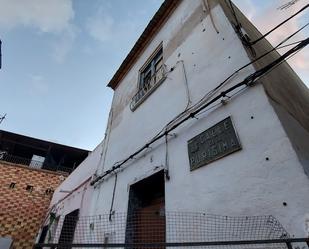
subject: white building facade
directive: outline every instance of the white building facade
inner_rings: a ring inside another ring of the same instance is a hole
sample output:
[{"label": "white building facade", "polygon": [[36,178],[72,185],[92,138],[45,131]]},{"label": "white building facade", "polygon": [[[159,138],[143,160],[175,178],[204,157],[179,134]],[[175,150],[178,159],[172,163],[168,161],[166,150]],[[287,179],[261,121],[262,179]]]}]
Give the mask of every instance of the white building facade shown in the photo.
[{"label": "white building facade", "polygon": [[[109,84],[114,93],[105,139],[92,153],[63,183],[55,192],[50,210],[57,217],[78,210],[79,217],[108,214],[110,224],[116,222],[118,214],[125,215],[124,221],[128,221],[128,216],[137,212],[182,213],[188,212],[219,215],[231,217],[274,216],[291,236],[301,237],[306,236],[306,218],[309,213],[309,180],[307,175],[309,167],[309,119],[308,90],[285,62],[253,83],[230,89],[280,56],[275,51],[253,63],[256,58],[272,48],[265,39],[251,46],[244,44],[237,32],[237,22],[242,24],[242,32],[253,41],[261,35],[236,8],[236,21],[233,10],[227,1],[182,0],[178,1],[165,1]],[[87,226],[95,230],[95,222],[89,222]],[[106,239],[113,241],[111,233],[106,232]],[[121,235],[124,240],[129,241],[127,232]],[[165,240],[169,240],[169,234],[165,234]],[[251,64],[239,71],[245,64]],[[219,99],[211,101],[221,94]]]}]

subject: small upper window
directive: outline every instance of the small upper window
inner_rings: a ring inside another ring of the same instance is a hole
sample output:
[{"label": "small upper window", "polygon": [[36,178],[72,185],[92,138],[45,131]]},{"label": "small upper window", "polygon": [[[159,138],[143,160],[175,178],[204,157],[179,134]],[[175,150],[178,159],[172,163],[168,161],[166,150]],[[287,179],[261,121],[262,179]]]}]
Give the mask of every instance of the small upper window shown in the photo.
[{"label": "small upper window", "polygon": [[54,191],[50,188],[49,188],[45,190],[45,194],[48,195],[52,194]]},{"label": "small upper window", "polygon": [[26,191],[31,192],[33,191],[34,187],[30,185],[27,185],[26,187]]},{"label": "small upper window", "polygon": [[163,52],[162,43],[155,51],[151,57],[149,58],[145,64],[140,70],[138,89],[138,91],[134,97],[133,98],[131,104],[131,110],[134,110],[142,101],[147,96],[162,82],[165,77],[164,71],[163,56]]},{"label": "small upper window", "polygon": [[151,59],[143,68],[140,73],[140,75],[139,90],[143,89],[146,90],[150,89],[154,83],[158,82],[162,77],[162,74],[160,74],[160,71],[163,65],[162,51],[162,47],[160,47],[160,48]]},{"label": "small upper window", "polygon": [[16,183],[15,182],[11,182],[9,186],[9,188],[13,189],[14,187],[15,189]]}]

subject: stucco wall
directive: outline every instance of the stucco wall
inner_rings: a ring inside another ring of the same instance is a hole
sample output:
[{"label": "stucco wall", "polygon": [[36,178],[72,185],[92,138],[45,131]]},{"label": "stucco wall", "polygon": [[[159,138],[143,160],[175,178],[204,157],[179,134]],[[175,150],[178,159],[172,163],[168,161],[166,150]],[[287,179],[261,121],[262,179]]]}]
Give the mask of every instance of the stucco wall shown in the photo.
[{"label": "stucco wall", "polygon": [[[288,138],[275,112],[269,103],[262,86],[257,85],[231,100],[228,104],[183,125],[176,131],[177,137],[169,141],[169,159],[170,181],[166,181],[166,209],[172,211],[200,211],[225,215],[254,215],[273,214],[292,234],[303,235],[304,217],[309,207],[309,202],[305,197],[309,189],[309,184]],[[170,46],[171,41],[176,42],[174,37],[184,30],[183,26],[190,17],[190,13],[196,13],[196,8],[201,8],[201,1],[184,1],[157,35],[131,70],[116,89],[112,107],[115,112],[106,161],[105,169],[134,152],[159,131],[174,116],[182,111],[186,105],[186,95],[183,72],[178,61],[183,59],[186,69],[191,100],[195,103],[207,92],[212,89],[234,71],[250,60],[220,6],[214,5],[212,11],[214,21],[220,33],[216,33],[210,21],[209,15],[195,26],[190,34],[177,45],[165,62],[168,68],[176,66],[174,71],[168,74],[164,83],[139,107],[132,113],[129,108],[129,100],[136,90],[139,69],[159,43],[163,40],[163,49]],[[227,117],[231,115],[240,138],[243,149],[190,173],[186,141]],[[142,157],[129,163],[118,176],[114,207],[116,211],[127,211],[128,187],[135,179],[149,174],[157,168],[165,165],[165,148],[162,140]],[[101,184],[95,213],[108,212],[110,207],[114,181],[112,177]],[[235,84],[253,71],[253,67],[249,67],[228,82],[228,86]]]},{"label": "stucco wall", "polygon": [[50,206],[59,215],[64,215],[76,209],[80,209],[80,215],[87,215],[88,213],[91,202],[91,194],[94,187],[90,187],[90,181],[92,177],[95,173],[101,161],[102,148],[103,142],[101,142],[89,155],[68,177],[55,191]]},{"label": "stucco wall", "polygon": [[[307,197],[309,189],[309,183],[295,152],[274,110],[269,102],[262,85],[258,84],[239,93],[229,100],[226,105],[219,106],[185,123],[174,131],[177,136],[171,136],[168,143],[170,180],[165,183],[165,203],[167,211],[176,211],[205,212],[223,215],[273,215],[284,225],[288,232],[296,236],[305,236],[304,226],[305,216],[309,209],[309,201]],[[110,118],[104,157],[98,165],[101,171],[109,169],[117,162],[127,157],[146,143],[164,127],[174,116],[183,111],[187,103],[185,79],[180,60],[185,64],[191,101],[195,103],[237,69],[251,61],[219,4],[212,5],[213,19],[220,33],[215,31],[209,16],[200,11],[203,2],[184,0],[171,16],[115,90]],[[189,167],[187,141],[228,116],[232,118],[243,149],[191,172]],[[118,174],[113,210],[117,212],[127,212],[129,189],[131,184],[161,169],[165,169],[165,142],[161,140],[125,165]],[[133,112],[129,108],[130,100],[137,90],[138,72],[147,59],[161,42],[163,42],[163,55],[167,70],[174,68],[167,76],[164,82]],[[94,188],[89,189],[89,193],[84,195],[91,200],[91,206],[84,212],[90,215],[108,213],[111,207],[115,177],[111,174]],[[239,82],[254,71],[254,67],[248,67],[233,77],[222,89],[225,89]],[[62,205],[63,213],[67,213],[73,206],[77,207],[79,201],[68,200]],[[82,176],[89,163],[85,163],[76,174]],[[75,191],[75,198],[81,198],[82,192]]]},{"label": "stucco wall", "polygon": [[[294,148],[306,174],[309,176],[309,94],[309,90],[298,76],[289,65],[288,63],[284,62],[263,78],[262,82],[266,95],[268,96],[269,102],[273,107]],[[262,36],[262,35],[239,10],[235,7],[237,17],[252,42]],[[257,57],[271,50],[272,46],[268,41],[266,37],[251,47],[255,52]],[[253,64],[256,69],[259,69],[265,66],[279,57],[281,55],[276,51],[273,52],[264,57]],[[231,14],[228,6],[224,1],[220,0],[220,1],[230,21],[235,22],[234,18]],[[255,59],[247,48],[248,55],[252,60]],[[278,33],[278,30],[273,31]]]},{"label": "stucco wall", "polygon": [[269,100],[270,102],[274,108],[292,144],[294,149],[298,156],[298,158],[304,169],[304,171],[309,177],[309,132],[288,112],[278,103],[270,99]]}]

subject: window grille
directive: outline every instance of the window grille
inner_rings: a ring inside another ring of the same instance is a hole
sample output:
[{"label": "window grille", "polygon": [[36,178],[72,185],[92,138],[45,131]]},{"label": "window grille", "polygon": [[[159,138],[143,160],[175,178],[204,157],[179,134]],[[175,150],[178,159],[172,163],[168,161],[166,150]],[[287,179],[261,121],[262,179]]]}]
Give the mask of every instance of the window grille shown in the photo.
[{"label": "window grille", "polygon": [[163,49],[161,44],[159,47],[149,59],[140,71],[138,89],[137,93],[133,96],[131,103],[131,107],[130,105],[132,111],[136,109],[156,88],[157,87],[162,83],[165,78],[165,73],[163,59]]}]

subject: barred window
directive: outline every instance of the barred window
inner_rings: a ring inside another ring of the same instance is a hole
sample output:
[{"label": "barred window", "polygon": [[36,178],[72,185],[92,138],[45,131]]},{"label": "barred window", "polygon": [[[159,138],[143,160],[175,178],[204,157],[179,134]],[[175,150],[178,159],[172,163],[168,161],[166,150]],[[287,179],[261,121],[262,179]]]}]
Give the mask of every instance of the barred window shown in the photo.
[{"label": "barred window", "polygon": [[139,71],[138,91],[137,92],[132,99],[131,105],[130,107],[133,112],[146,98],[148,96],[156,89],[165,78],[163,58],[163,48],[161,43]]},{"label": "barred window", "polygon": [[142,69],[140,73],[139,91],[141,89],[147,90],[151,88],[152,83],[156,83],[158,81],[163,77],[160,73],[160,69],[162,68],[163,64],[163,50],[161,45],[160,47],[155,53],[153,56]]}]

